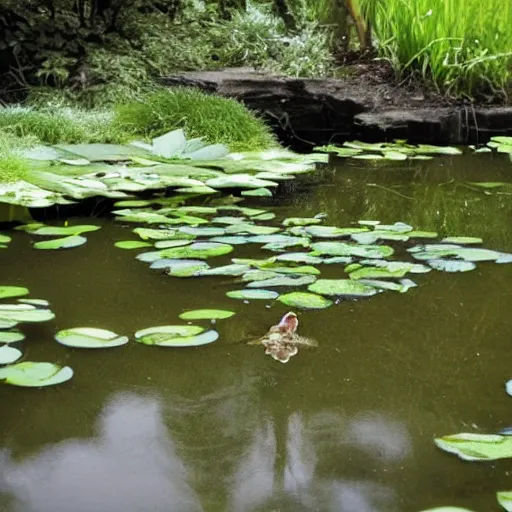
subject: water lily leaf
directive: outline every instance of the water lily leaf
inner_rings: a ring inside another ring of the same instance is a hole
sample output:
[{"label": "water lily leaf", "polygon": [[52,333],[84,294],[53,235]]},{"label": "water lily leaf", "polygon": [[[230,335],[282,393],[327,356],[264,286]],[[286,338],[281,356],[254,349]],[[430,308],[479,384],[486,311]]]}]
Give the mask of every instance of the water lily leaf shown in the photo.
[{"label": "water lily leaf", "polygon": [[298,277],[288,276],[279,276],[269,279],[260,281],[260,280],[250,282],[247,286],[249,288],[269,288],[283,286],[301,286],[308,285],[314,282],[317,279],[312,275],[303,275]]},{"label": "water lily leaf", "polygon": [[212,227],[196,227],[187,226],[179,228],[179,232],[199,237],[204,236],[221,236],[225,235],[226,231],[222,228]]},{"label": "water lily leaf", "polygon": [[0,286],[0,299],[10,298],[24,296],[29,294],[29,289],[24,287],[14,286]]},{"label": "water lily leaf", "polygon": [[273,187],[277,187],[278,183],[267,180],[263,180],[255,177],[249,174],[242,174],[234,174],[208,179],[205,183],[207,186],[215,189],[232,188],[246,188],[253,189]]},{"label": "water lily leaf", "polygon": [[[18,323],[17,321],[13,320],[7,319],[0,317],[0,330],[7,329],[9,329],[16,326]],[[1,331],[0,333],[1,335]]]},{"label": "water lily leaf", "polygon": [[153,251],[145,252],[138,254],[136,257],[137,260],[140,261],[147,263],[151,263],[155,262],[164,258],[161,251],[157,250],[158,251]]},{"label": "water lily leaf", "polygon": [[218,144],[213,144],[197,149],[194,151],[189,151],[187,147],[182,156],[186,158],[199,161],[204,160],[214,160],[219,159],[225,157],[229,153],[229,149],[223,144],[217,143]]},{"label": "water lily leaf", "polygon": [[36,249],[49,250],[65,249],[74,248],[80,246],[86,243],[87,239],[81,236],[67,236],[67,237],[37,242],[32,246]]},{"label": "water lily leaf", "polygon": [[383,245],[360,245],[341,242],[319,242],[310,244],[310,247],[314,252],[322,255],[337,256],[356,256],[364,258],[374,258],[379,259],[388,257],[394,254],[394,250],[392,247]]},{"label": "water lily leaf", "polygon": [[199,309],[197,310],[187,311],[179,315],[179,318],[183,320],[200,320],[205,319],[209,320],[226,319],[232,317],[236,313],[228,310],[204,309]]},{"label": "water lily leaf", "polygon": [[320,271],[316,268],[310,265],[305,265],[293,267],[285,267],[279,266],[276,262],[276,265],[272,264],[265,266],[265,269],[273,271],[277,273],[286,274],[300,274],[315,275],[319,275]]},{"label": "water lily leaf", "polygon": [[496,143],[506,145],[511,145],[512,147],[512,137],[510,136],[493,136],[492,138],[491,136],[491,141]]},{"label": "water lily leaf", "polygon": [[383,155],[385,159],[395,161],[400,161],[407,160],[408,156],[406,154],[396,151],[384,151]]},{"label": "water lily leaf", "polygon": [[374,227],[380,224],[380,221],[372,220],[360,220],[359,219],[358,224],[365,226],[372,226]]},{"label": "water lily leaf", "polygon": [[374,154],[369,153],[365,154],[357,154],[351,157],[351,158],[355,159],[368,160],[383,160],[384,156],[380,154]]},{"label": "water lily leaf", "polygon": [[257,178],[278,182],[283,181],[288,181],[296,179],[295,175],[289,174],[272,172],[268,171],[263,171],[255,174],[254,176]]},{"label": "water lily leaf", "polygon": [[480,188],[488,190],[491,189],[495,189],[500,188],[507,185],[507,183],[503,182],[468,182],[469,185]]},{"label": "water lily leaf", "polygon": [[408,234],[398,233],[382,230],[369,231],[371,232],[359,233],[350,235],[351,239],[362,245],[368,245],[373,244],[379,240],[392,241],[407,241],[409,238]]},{"label": "water lily leaf", "polygon": [[119,241],[114,244],[114,246],[123,249],[136,249],[148,247],[151,247],[152,245],[151,243],[140,241]]},{"label": "water lily leaf", "polygon": [[193,276],[228,276],[226,275],[235,276],[240,276],[247,272],[251,268],[247,265],[239,264],[231,264],[224,266],[206,269],[202,269],[197,271]]},{"label": "water lily leaf", "polygon": [[420,144],[414,147],[414,151],[419,154],[428,155],[434,154],[435,155],[458,155],[463,154],[461,150],[455,147],[445,146],[437,146],[424,144]]},{"label": "water lily leaf", "polygon": [[425,231],[418,231],[415,230],[407,232],[407,236],[410,238],[424,238],[433,239],[438,237],[438,233],[437,232]]},{"label": "water lily leaf", "polygon": [[434,269],[439,271],[450,272],[465,272],[470,271],[475,269],[476,267],[475,263],[469,261],[453,260],[433,259],[426,262]]},{"label": "water lily leaf", "polygon": [[133,230],[133,232],[140,236],[141,239],[146,240],[150,239],[153,240],[166,240],[184,238],[189,238],[185,236],[181,236],[177,235],[175,231],[154,229],[138,227]]},{"label": "water lily leaf", "polygon": [[435,439],[435,444],[441,449],[447,452],[455,454],[461,459],[469,461],[486,461],[512,457],[512,437],[492,434],[488,435],[484,434],[466,433],[459,433],[461,434],[450,435]]},{"label": "water lily leaf", "polygon": [[368,228],[364,227],[344,228],[339,228],[332,226],[307,226],[304,231],[309,235],[313,237],[320,238],[339,238],[352,235],[352,234],[359,233],[367,232]]},{"label": "water lily leaf", "polygon": [[99,230],[101,226],[87,225],[78,225],[76,226],[42,226],[32,230],[28,229],[26,231],[32,235],[53,236],[55,235],[58,236],[79,235],[86,232],[91,232]]},{"label": "water lily leaf", "polygon": [[51,320],[56,317],[51,310],[38,308],[31,305],[26,305],[22,304],[20,305],[0,305],[0,322],[4,321],[7,324],[11,323],[10,327],[14,321],[14,324],[24,322],[43,322]]},{"label": "water lily leaf", "polygon": [[288,306],[303,309],[324,309],[331,306],[333,303],[331,300],[327,299],[320,295],[306,292],[294,292],[282,295],[277,300]]},{"label": "water lily leaf", "polygon": [[380,231],[389,231],[397,233],[407,233],[413,231],[413,227],[405,223],[401,222],[395,222],[395,223],[391,225],[379,224],[378,229]]},{"label": "water lily leaf", "polygon": [[0,233],[0,243],[2,244],[6,244],[10,242],[11,241],[11,237],[4,235]]},{"label": "water lily leaf", "polygon": [[512,254],[506,253],[501,253],[499,257],[496,261],[496,263],[503,264],[508,263],[512,263]]},{"label": "water lily leaf", "polygon": [[183,277],[192,276],[196,272],[200,270],[209,268],[209,265],[205,261],[189,259],[172,259],[166,258],[154,261],[150,266],[151,269],[166,269],[170,275],[176,275],[172,273],[175,272]]},{"label": "water lily leaf", "polygon": [[207,186],[201,186],[196,186],[183,187],[176,189],[176,192],[184,194],[202,195],[205,194],[213,194],[217,192],[215,189]]},{"label": "water lily leaf", "polygon": [[175,247],[161,251],[161,258],[174,258],[178,259],[185,258],[206,259],[210,257],[214,257],[227,254],[233,251],[233,246],[226,244],[214,242],[196,242],[184,247]]},{"label": "water lily leaf", "polygon": [[374,295],[378,292],[375,288],[349,279],[318,279],[316,282],[308,286],[309,291],[323,295],[336,296],[367,297]]},{"label": "water lily leaf", "polygon": [[135,333],[136,341],[143,344],[150,345],[154,345],[168,347],[189,347],[196,346],[213,342],[219,337],[217,331],[208,331],[204,332],[204,328],[198,326],[188,325],[183,326],[175,325],[170,326],[163,326],[153,327],[141,330]]},{"label": "water lily leaf", "polygon": [[155,248],[160,249],[165,249],[175,247],[180,247],[188,245],[192,243],[192,241],[190,240],[164,240],[160,241],[155,242]]},{"label": "water lily leaf", "polygon": [[378,289],[396,291],[400,293],[405,293],[411,288],[417,287],[416,283],[409,279],[401,279],[399,283],[389,281],[374,279],[360,279],[358,282]]},{"label": "water lily leaf", "polygon": [[103,161],[108,162],[125,161],[129,160],[134,156],[139,156],[144,157],[150,155],[150,153],[144,149],[133,146],[126,146],[114,144],[109,144],[94,143],[90,144],[59,144],[54,146],[54,148],[63,150],[93,162]]},{"label": "water lily leaf", "polygon": [[73,375],[73,370],[67,366],[62,367],[56,364],[45,362],[33,362],[25,361],[23,362],[8,366],[0,369],[0,381],[10,385],[25,387],[41,387],[59,384],[67,381],[71,379]]},{"label": "water lily leaf", "polygon": [[469,237],[455,236],[453,237],[447,237],[441,240],[442,243],[458,244],[463,245],[479,244],[483,243],[483,239],[476,237]]},{"label": "water lily leaf", "polygon": [[348,264],[352,263],[353,259],[350,257],[333,257],[329,258],[324,258],[322,261],[323,264]]},{"label": "water lily leaf", "polygon": [[13,363],[19,359],[22,355],[21,351],[15,348],[6,345],[0,347],[0,365],[5,365]]},{"label": "water lily leaf", "polygon": [[314,147],[312,151],[320,151],[328,153],[335,153],[337,156],[342,158],[351,157],[360,153],[362,153],[362,149],[354,148],[343,147],[339,147],[334,145],[327,145],[323,146]]},{"label": "water lily leaf", "polygon": [[272,197],[272,192],[267,188],[255,188],[257,189],[242,190],[241,193],[242,196],[257,197]]},{"label": "water lily leaf", "polygon": [[308,218],[292,217],[290,218],[286,218],[282,223],[282,225],[286,227],[295,226],[307,226],[320,224],[323,220],[319,218]]},{"label": "water lily leaf", "polygon": [[12,330],[6,331],[0,330],[0,343],[7,343],[5,344],[13,343],[21,341],[25,339],[25,336],[21,331],[17,330]]},{"label": "water lily leaf", "polygon": [[21,303],[36,306],[43,307],[47,307],[50,305],[49,301],[48,301],[44,299],[16,299]]},{"label": "water lily leaf", "polygon": [[259,300],[276,299],[279,295],[277,292],[269,290],[257,289],[246,289],[240,290],[230,291],[226,293],[227,296],[234,299],[248,300],[252,300],[254,299]]},{"label": "water lily leaf", "polygon": [[512,512],[512,491],[502,491],[497,493],[497,499],[500,505],[508,512]]},{"label": "water lily leaf", "polygon": [[199,215],[206,214],[204,215],[217,214],[217,208],[209,206],[182,206],[176,209],[181,212],[186,214]]},{"label": "water lily leaf", "polygon": [[264,221],[268,221],[274,219],[276,216],[276,214],[272,212],[268,212],[260,214],[259,214],[252,217],[251,220]]},{"label": "water lily leaf", "polygon": [[447,506],[445,507],[439,507],[433,508],[426,510],[420,511],[423,512],[475,512],[469,509],[458,507]]},{"label": "water lily leaf", "polygon": [[247,219],[244,217],[225,216],[221,216],[219,217],[215,217],[211,219],[212,224],[213,223],[217,223],[230,225],[233,224],[243,224],[247,223]]},{"label": "water lily leaf", "polygon": [[261,281],[271,279],[278,276],[279,274],[275,272],[271,271],[259,270],[250,270],[242,275],[241,281],[246,282],[257,281]]},{"label": "water lily leaf", "polygon": [[356,280],[361,279],[375,279],[396,278],[400,278],[404,276],[408,273],[408,269],[404,268],[399,268],[395,270],[389,270],[388,268],[370,267],[364,267],[353,271],[350,273],[349,277]]},{"label": "water lily leaf", "polygon": [[411,250],[415,248],[409,249],[415,259],[424,260],[434,260],[446,257],[452,257],[459,258],[463,260],[476,262],[483,261],[495,261],[499,259],[501,255],[499,252],[486,249],[479,248],[459,247],[446,245],[444,249],[433,244],[434,245],[426,245],[424,250],[417,251]]},{"label": "water lily leaf", "polygon": [[233,224],[226,227],[226,234],[240,234],[240,233],[256,235],[264,235],[273,234],[279,232],[280,228],[269,226],[264,226],[252,224],[244,223],[236,223],[238,224]]},{"label": "water lily leaf", "polygon": [[248,243],[248,241],[247,237],[241,236],[220,236],[218,237],[214,237],[209,240],[212,242],[216,242],[228,244],[233,245],[242,245]]},{"label": "water lily leaf", "polygon": [[94,328],[80,328],[72,328],[59,331],[55,336],[56,341],[61,344],[69,347],[78,348],[89,348],[93,349],[102,348],[110,348],[125,345],[128,341],[128,336],[121,336],[109,330]]},{"label": "water lily leaf", "polygon": [[298,252],[293,253],[289,253],[283,254],[276,256],[276,261],[284,261],[298,263],[303,263],[313,265],[319,264],[323,262],[322,258],[315,256],[313,256],[308,253]]}]

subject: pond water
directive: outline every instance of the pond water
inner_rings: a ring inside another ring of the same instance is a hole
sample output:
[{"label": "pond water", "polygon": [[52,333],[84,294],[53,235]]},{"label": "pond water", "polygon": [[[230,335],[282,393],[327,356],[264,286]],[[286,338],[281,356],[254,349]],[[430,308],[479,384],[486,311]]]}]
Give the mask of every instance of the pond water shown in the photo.
[{"label": "pond water", "polygon": [[[344,301],[326,310],[299,312],[299,333],[317,340],[318,348],[300,351],[286,366],[264,355],[264,349],[244,343],[263,334],[291,308],[268,301],[243,302],[227,298],[224,292],[236,288],[231,277],[177,279],[153,271],[134,257],[138,252],[117,249],[113,241],[129,239],[134,226],[103,218],[91,220],[103,228],[87,235],[87,245],[67,251],[37,251],[31,248],[28,234],[12,231],[13,241],[0,255],[0,284],[28,286],[32,297],[48,299],[57,318],[51,322],[21,326],[28,338],[22,345],[27,360],[66,363],[76,371],[73,380],[59,386],[37,389],[0,386],[0,512],[128,512],[263,511],[412,512],[443,505],[464,506],[476,511],[499,511],[495,491],[510,489],[511,461],[467,463],[436,448],[433,437],[460,432],[492,433],[510,425],[511,398],[504,392],[504,382],[512,377],[510,346],[511,341],[512,265],[482,263],[472,272],[452,274],[437,271],[413,276],[419,286],[404,294],[387,292],[366,300]],[[344,160],[286,188],[274,199],[247,202],[277,213],[276,224],[286,217],[328,213],[327,225],[348,226],[360,219],[377,219],[388,224],[400,220],[422,230],[436,230],[442,235],[482,236],[486,248],[512,252],[512,203],[510,195],[469,189],[464,182],[512,181],[512,163],[501,156],[467,155],[460,157],[440,157],[428,162],[380,164]],[[100,327],[129,335],[145,327],[178,323],[181,311],[199,308],[226,308],[238,313],[230,319],[217,321],[218,342],[188,350],[149,347],[132,342],[123,347],[97,351],[66,348],[52,340],[56,330],[80,326]],[[237,246],[233,254],[214,259],[222,265],[235,256],[265,257],[273,253]],[[342,265],[322,266],[322,277],[344,277]]]}]

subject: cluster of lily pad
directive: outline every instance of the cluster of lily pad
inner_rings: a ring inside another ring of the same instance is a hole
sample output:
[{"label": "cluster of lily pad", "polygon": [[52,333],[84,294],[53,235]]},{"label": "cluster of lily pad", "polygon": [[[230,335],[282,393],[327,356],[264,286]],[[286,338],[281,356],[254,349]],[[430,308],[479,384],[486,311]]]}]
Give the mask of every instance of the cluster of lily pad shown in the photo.
[{"label": "cluster of lily pad", "polygon": [[463,154],[461,150],[455,147],[447,146],[437,146],[422,144],[413,145],[401,140],[395,140],[394,142],[374,143],[367,143],[359,141],[354,141],[346,142],[339,146],[330,144],[328,145],[315,147],[314,151],[330,153],[342,158],[350,158],[364,160],[389,160],[393,161],[416,160],[430,160],[436,155],[458,155]]},{"label": "cluster of lily pad", "polygon": [[85,198],[100,196],[118,199],[127,198],[141,192],[171,189],[180,194],[192,195],[212,194],[229,189],[237,189],[245,196],[270,196],[281,181],[294,179],[295,175],[315,171],[315,162],[327,162],[328,155],[301,155],[288,150],[280,149],[253,152],[231,153],[225,146],[217,144],[208,146],[200,139],[186,140],[182,130],[175,130],[153,140],[152,144],[136,141],[126,145],[112,144],[61,144],[53,146],[39,146],[26,150],[23,155],[30,163],[31,171],[25,179],[14,182],[0,184],[0,202],[31,207],[47,207],[56,204],[68,204]]},{"label": "cluster of lily pad", "polygon": [[[33,235],[43,237],[49,237],[47,239],[33,243],[33,248],[37,249],[46,250],[68,249],[80,246],[87,242],[86,237],[81,236],[83,233],[96,231],[100,229],[100,226],[92,225],[78,225],[52,226],[41,223],[31,223],[18,226],[14,229]],[[59,238],[50,238],[55,236]]]},{"label": "cluster of lily pad", "polygon": [[23,287],[15,286],[0,286],[0,300],[17,298],[17,303],[6,304],[0,302],[0,382],[17,386],[28,387],[42,387],[62,383],[72,378],[73,370],[67,366],[63,367],[53,363],[45,362],[33,362],[29,361],[17,362],[23,355],[21,350],[10,345],[22,342],[25,338],[25,334],[16,328],[19,323],[35,323],[49,321],[55,317],[54,313],[50,310],[48,301],[41,299],[18,298],[29,294],[29,290]]},{"label": "cluster of lily pad", "polygon": [[512,160],[512,136],[493,136],[487,144],[483,145],[474,145],[469,147],[477,153],[489,153],[494,151],[498,153],[510,154]]},{"label": "cluster of lily pad", "polygon": [[[169,276],[182,277],[232,276],[245,288],[226,292],[229,298],[248,300],[277,300],[289,306],[306,309],[321,309],[331,306],[336,299],[369,297],[386,290],[405,292],[416,285],[407,275],[425,273],[435,270],[447,272],[463,272],[473,270],[477,262],[492,261],[499,263],[512,263],[512,255],[474,246],[483,243],[479,237],[445,237],[435,244],[438,233],[419,231],[401,221],[391,224],[362,220],[350,227],[323,226],[324,214],[309,218],[289,218],[282,220],[281,225],[264,223],[275,218],[275,214],[264,210],[237,206],[189,206],[154,209],[155,203],[145,207],[117,210],[112,213],[123,223],[146,223],[156,227],[136,227],[133,231],[141,240],[116,242],[119,248],[152,248],[137,255],[137,259],[150,264],[150,268],[163,271]],[[206,260],[232,253],[237,245],[252,244],[277,254],[264,259],[232,258],[229,264],[212,268]],[[321,279],[318,266],[343,264],[345,277],[335,279]],[[414,261],[390,261],[396,249],[388,243],[408,243],[407,251]],[[280,295],[275,289],[287,291]],[[307,287],[302,291],[293,291],[301,287]]]}]

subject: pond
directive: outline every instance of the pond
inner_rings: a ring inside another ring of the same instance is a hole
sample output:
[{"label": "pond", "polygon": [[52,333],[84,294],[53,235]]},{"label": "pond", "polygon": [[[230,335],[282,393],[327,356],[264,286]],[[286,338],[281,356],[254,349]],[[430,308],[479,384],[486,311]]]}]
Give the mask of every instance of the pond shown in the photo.
[{"label": "pond", "polygon": [[[0,251],[0,283],[29,287],[30,297],[48,299],[57,318],[42,324],[22,324],[24,354],[30,361],[53,361],[74,368],[74,379],[62,385],[38,389],[0,386],[0,512],[183,511],[276,511],[411,512],[449,504],[479,511],[499,511],[495,491],[510,489],[511,461],[467,463],[436,448],[433,438],[459,432],[493,433],[510,425],[511,400],[503,386],[512,375],[510,362],[512,286],[512,266],[483,261],[472,272],[413,274],[418,286],[405,293],[386,292],[363,300],[342,300],[327,310],[299,311],[299,334],[315,339],[319,347],[302,350],[285,365],[265,356],[263,348],[245,343],[262,335],[291,308],[273,300],[240,301],[226,297],[225,293],[236,288],[231,276],[176,278],[151,269],[133,256],[142,251],[119,250],[113,242],[132,238],[131,231],[136,225],[103,218],[72,219],[72,223],[101,225],[101,230],[86,234],[88,244],[66,251],[32,250],[28,234],[14,230],[8,249]],[[458,235],[482,237],[486,248],[512,253],[512,203],[510,195],[472,186],[467,182],[512,182],[512,164],[502,155],[466,155],[422,161],[379,163],[342,159],[291,185],[282,186],[276,198],[247,200],[242,204],[276,213],[275,226],[287,217],[309,217],[326,212],[326,225],[349,226],[361,219],[407,223],[419,230],[436,230],[441,236]],[[198,308],[228,309],[237,315],[214,323],[221,337],[213,344],[183,349],[148,347],[131,341],[122,347],[97,351],[67,348],[53,341],[58,330],[81,326],[104,328],[133,337],[133,332],[152,326],[181,323],[178,317],[183,311]],[[232,257],[268,258],[270,252],[236,245],[234,253],[216,258],[215,264],[228,264]],[[343,265],[327,265],[321,267],[322,278],[344,278]]]}]

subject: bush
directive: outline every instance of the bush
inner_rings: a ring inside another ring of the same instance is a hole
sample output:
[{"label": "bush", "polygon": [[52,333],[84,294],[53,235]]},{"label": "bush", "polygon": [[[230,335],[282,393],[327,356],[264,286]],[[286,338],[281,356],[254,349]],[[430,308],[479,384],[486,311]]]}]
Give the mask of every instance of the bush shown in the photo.
[{"label": "bush", "polygon": [[234,100],[206,94],[191,88],[164,89],[149,95],[142,101],[117,106],[114,125],[117,130],[145,137],[156,137],[170,130],[183,128],[188,138],[203,137],[210,143],[224,143],[234,150],[251,150],[267,148],[276,144],[270,130],[261,119],[247,110],[243,105]]}]

